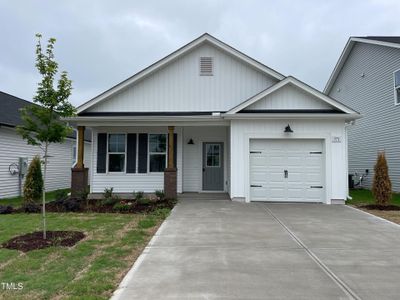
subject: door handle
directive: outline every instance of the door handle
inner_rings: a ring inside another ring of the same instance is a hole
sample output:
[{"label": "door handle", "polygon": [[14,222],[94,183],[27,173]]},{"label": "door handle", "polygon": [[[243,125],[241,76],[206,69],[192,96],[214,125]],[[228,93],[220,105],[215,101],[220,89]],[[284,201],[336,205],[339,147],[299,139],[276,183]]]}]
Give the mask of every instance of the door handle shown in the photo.
[{"label": "door handle", "polygon": [[284,170],[284,178],[288,178],[288,170]]}]

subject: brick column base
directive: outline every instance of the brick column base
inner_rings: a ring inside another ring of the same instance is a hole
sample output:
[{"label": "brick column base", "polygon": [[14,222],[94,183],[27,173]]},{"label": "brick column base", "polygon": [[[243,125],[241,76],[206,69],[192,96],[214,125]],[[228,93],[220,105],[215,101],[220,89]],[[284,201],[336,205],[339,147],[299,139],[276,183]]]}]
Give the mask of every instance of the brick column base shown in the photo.
[{"label": "brick column base", "polygon": [[166,199],[176,199],[177,197],[177,169],[173,168],[166,168],[164,172],[164,191]]},{"label": "brick column base", "polygon": [[88,168],[72,168],[71,171],[72,171],[71,182],[71,196],[74,197],[78,197],[88,186]]}]

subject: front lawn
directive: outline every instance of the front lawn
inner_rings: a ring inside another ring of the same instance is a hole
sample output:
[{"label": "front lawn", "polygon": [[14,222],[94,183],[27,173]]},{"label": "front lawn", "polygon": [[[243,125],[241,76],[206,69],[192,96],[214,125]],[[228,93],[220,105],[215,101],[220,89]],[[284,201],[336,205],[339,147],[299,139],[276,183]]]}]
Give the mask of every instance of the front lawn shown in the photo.
[{"label": "front lawn", "polygon": [[[5,290],[0,285],[0,299],[63,299],[67,298],[84,299],[108,299],[150,239],[159,225],[169,213],[169,209],[159,209],[150,214],[140,214],[48,213],[48,230],[70,230],[83,231],[87,237],[71,248],[53,247],[24,253],[14,250],[0,248],[0,283],[22,283],[24,289],[16,290]],[[41,230],[41,214],[12,214],[10,215],[2,215],[0,219],[0,244],[15,236],[35,231]]]},{"label": "front lawn", "polygon": [[[7,205],[17,208],[21,206],[23,201],[23,197],[17,196],[18,197],[6,198],[0,199],[0,205],[9,206]],[[70,191],[70,189],[59,189],[61,190],[56,190],[47,192],[46,195],[46,202],[48,202],[56,200],[56,195],[58,191],[64,190],[69,193]],[[40,204],[43,201],[39,201]]]},{"label": "front lawn", "polygon": [[[366,189],[354,189],[350,190],[350,196],[354,199],[350,200],[346,200],[346,204],[355,205],[360,205],[373,204],[375,203],[374,198],[371,191]],[[400,205],[400,193],[393,193],[392,201],[391,204],[398,205]]]}]

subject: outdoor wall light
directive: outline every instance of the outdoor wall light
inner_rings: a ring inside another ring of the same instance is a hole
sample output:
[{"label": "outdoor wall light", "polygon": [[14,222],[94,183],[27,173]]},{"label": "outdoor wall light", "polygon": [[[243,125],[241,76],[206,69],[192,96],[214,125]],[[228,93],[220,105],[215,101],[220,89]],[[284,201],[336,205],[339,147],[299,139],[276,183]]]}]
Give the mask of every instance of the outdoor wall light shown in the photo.
[{"label": "outdoor wall light", "polygon": [[192,138],[191,138],[187,144],[190,145],[194,145],[194,142]]},{"label": "outdoor wall light", "polygon": [[293,133],[293,131],[290,126],[289,123],[285,128],[284,133]]}]

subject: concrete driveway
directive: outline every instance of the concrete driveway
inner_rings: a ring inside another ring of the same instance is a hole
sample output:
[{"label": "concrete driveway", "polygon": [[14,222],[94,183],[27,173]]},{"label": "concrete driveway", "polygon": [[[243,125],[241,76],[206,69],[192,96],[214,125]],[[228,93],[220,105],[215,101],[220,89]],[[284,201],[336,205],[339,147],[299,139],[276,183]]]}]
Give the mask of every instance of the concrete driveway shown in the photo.
[{"label": "concrete driveway", "polygon": [[222,200],[181,200],[127,275],[114,295],[115,299],[400,299],[400,227],[345,206],[316,204],[273,204],[257,203],[245,204]]}]

